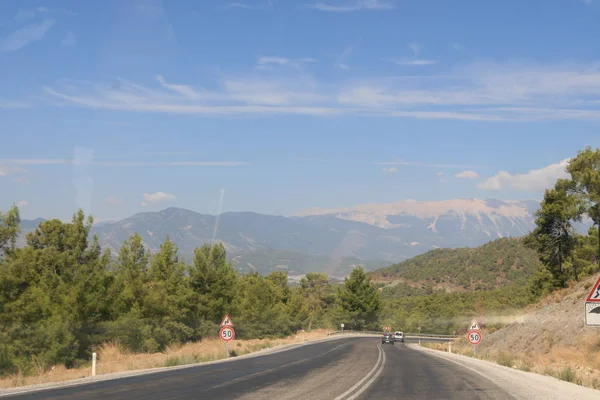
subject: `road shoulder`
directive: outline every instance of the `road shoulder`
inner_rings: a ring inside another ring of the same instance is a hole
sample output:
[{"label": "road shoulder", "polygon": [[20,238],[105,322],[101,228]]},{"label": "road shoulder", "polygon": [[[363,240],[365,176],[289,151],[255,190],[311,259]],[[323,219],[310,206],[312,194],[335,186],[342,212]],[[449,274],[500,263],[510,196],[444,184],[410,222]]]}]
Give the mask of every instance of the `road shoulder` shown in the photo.
[{"label": "road shoulder", "polygon": [[420,351],[432,356],[444,359],[474,372],[491,381],[518,399],[527,400],[563,400],[567,398],[576,398],[580,400],[597,400],[600,396],[600,391],[559,380],[555,378],[518,370],[503,366],[487,361],[449,353],[410,344],[408,347],[416,351]]}]

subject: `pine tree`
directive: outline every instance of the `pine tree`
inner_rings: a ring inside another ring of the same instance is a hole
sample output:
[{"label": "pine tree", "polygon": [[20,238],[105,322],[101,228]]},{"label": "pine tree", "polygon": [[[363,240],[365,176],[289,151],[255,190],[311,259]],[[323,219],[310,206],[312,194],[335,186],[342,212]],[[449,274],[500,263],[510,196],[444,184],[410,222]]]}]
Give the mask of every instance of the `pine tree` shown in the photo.
[{"label": "pine tree", "polygon": [[350,328],[356,330],[373,329],[377,328],[378,316],[380,309],[380,302],[379,293],[375,287],[370,283],[370,279],[365,273],[361,267],[356,267],[338,290],[336,295],[337,311],[337,317],[338,321],[343,323]]},{"label": "pine tree", "polygon": [[0,260],[4,257],[6,252],[13,250],[16,244],[17,237],[20,231],[20,219],[18,207],[14,206],[5,213],[0,212]]},{"label": "pine tree", "polygon": [[209,321],[214,324],[218,324],[224,315],[231,312],[233,300],[236,294],[237,274],[227,259],[224,245],[220,243],[213,245],[205,244],[200,248],[195,250],[193,264],[189,268],[190,286],[194,293],[194,303],[197,314],[200,319]]}]

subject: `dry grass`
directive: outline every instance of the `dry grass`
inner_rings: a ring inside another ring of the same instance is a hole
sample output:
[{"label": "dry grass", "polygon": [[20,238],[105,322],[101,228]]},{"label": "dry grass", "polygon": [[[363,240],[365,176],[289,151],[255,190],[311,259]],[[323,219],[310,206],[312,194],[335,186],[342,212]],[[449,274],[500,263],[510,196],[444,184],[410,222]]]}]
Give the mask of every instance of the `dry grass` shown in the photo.
[{"label": "dry grass", "polygon": [[[226,357],[225,344],[219,339],[207,339],[199,342],[170,347],[165,352],[152,354],[142,353],[134,354],[126,352],[116,343],[107,343],[98,350],[96,370],[97,375],[136,370],[190,364],[221,359]],[[57,366],[47,371],[40,371],[34,376],[25,376],[17,374],[0,379],[0,388],[6,388],[43,383],[65,381],[91,376],[91,363],[87,367],[68,369],[63,366]],[[239,356],[269,348],[323,338],[327,337],[327,330],[315,330],[310,332],[300,332],[296,335],[280,339],[235,340],[229,344],[230,356]]]},{"label": "dry grass", "polygon": [[[518,353],[495,349],[479,350],[474,354],[473,347],[467,343],[466,339],[462,338],[457,339],[452,345],[452,353],[491,361],[504,366],[529,372],[552,376],[559,379],[600,390],[600,337],[596,334],[589,334],[580,341],[577,347],[570,346],[566,347],[550,343],[543,349],[530,349],[523,353]],[[448,344],[430,343],[422,345],[436,350],[448,352]]]}]

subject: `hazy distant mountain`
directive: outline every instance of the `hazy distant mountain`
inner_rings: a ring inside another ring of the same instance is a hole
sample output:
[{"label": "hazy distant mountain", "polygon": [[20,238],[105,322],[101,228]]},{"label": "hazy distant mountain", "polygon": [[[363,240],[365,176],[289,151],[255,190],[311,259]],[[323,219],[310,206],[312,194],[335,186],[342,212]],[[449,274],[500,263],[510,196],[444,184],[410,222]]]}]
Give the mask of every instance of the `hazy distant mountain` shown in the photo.
[{"label": "hazy distant mountain", "polygon": [[[517,237],[528,233],[534,226],[532,213],[540,206],[536,201],[512,201],[465,199],[435,202],[404,201],[386,204],[370,204],[341,209],[315,209],[306,211],[295,217],[272,216],[248,212],[229,212],[217,216],[201,214],[186,209],[170,208],[157,212],[143,212],[117,222],[107,221],[93,226],[93,233],[98,235],[103,246],[116,253],[123,242],[136,231],[152,251],[156,251],[168,235],[178,245],[183,256],[190,258],[195,248],[214,239],[224,242],[234,264],[242,271],[258,270],[262,272],[283,268],[293,274],[317,270],[333,275],[343,276],[356,264],[361,263],[373,268],[401,261],[436,248],[455,247],[474,247],[501,237]],[[24,231],[30,230],[36,223],[32,221],[23,221]]]}]

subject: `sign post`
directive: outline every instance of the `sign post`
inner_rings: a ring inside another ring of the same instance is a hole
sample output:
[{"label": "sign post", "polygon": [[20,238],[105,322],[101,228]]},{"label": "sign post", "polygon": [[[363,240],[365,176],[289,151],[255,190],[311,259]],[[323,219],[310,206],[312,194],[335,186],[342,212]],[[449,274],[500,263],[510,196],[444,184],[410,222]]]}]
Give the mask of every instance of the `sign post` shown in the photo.
[{"label": "sign post", "polygon": [[585,304],[585,324],[588,326],[600,326],[600,277],[594,285],[586,299]]},{"label": "sign post", "polygon": [[225,342],[226,358],[228,358],[230,354],[229,351],[229,342],[235,338],[235,332],[233,328],[234,324],[228,314],[226,314],[223,319],[220,325],[221,327],[219,333],[219,337]]},{"label": "sign post", "polygon": [[477,345],[481,342],[482,338],[482,333],[478,330],[469,330],[467,334],[467,339],[469,343],[473,345],[473,353],[475,356],[476,352],[476,349]]},{"label": "sign post", "polygon": [[345,327],[344,323],[340,323],[342,324],[340,325],[341,327],[342,332],[344,329],[344,325]]},{"label": "sign post", "polygon": [[482,338],[482,336],[478,322],[474,319],[473,319],[469,325],[467,335],[467,339],[469,343],[473,345],[473,355],[475,356],[476,352],[476,348],[479,343],[481,342]]}]

